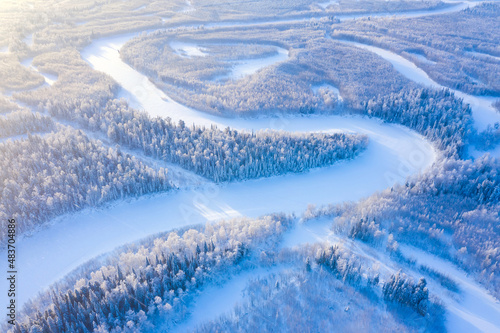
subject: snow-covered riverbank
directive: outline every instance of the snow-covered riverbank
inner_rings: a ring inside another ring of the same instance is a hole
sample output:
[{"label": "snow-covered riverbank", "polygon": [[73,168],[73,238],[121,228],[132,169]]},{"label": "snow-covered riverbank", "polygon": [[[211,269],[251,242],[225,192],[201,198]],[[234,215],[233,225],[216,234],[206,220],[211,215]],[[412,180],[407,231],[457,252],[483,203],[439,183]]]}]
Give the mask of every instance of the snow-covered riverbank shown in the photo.
[{"label": "snow-covered riverbank", "polygon": [[371,140],[368,149],[353,161],[347,161],[330,167],[318,169],[305,173],[227,184],[221,186],[209,185],[201,187],[197,190],[185,190],[118,203],[109,208],[92,211],[88,210],[59,218],[53,225],[39,231],[31,237],[17,241],[23,253],[19,257],[19,265],[31,274],[19,276],[19,301],[22,303],[87,260],[121,245],[152,234],[178,227],[242,215],[254,217],[264,214],[281,211],[300,214],[311,203],[319,204],[336,203],[350,200],[354,201],[402,181],[409,175],[423,171],[435,161],[436,153],[430,144],[413,131],[398,125],[383,124],[380,120],[358,117],[323,116],[279,118],[229,119],[209,115],[188,108],[175,102],[158,89],[143,75],[121,61],[117,50],[130,36],[98,41],[82,53],[83,57],[97,69],[104,71],[121,84],[125,91],[124,95],[153,115],[169,116],[175,121],[182,119],[188,124],[228,126],[240,129],[279,129],[295,132],[323,132],[344,131],[367,134]]},{"label": "snow-covered riverbank", "polygon": [[[274,129],[296,132],[322,132],[345,131],[369,135],[370,143],[368,149],[354,160],[304,173],[221,185],[207,184],[193,190],[183,190],[115,203],[109,207],[96,210],[88,210],[58,218],[50,225],[32,236],[18,240],[19,253],[18,264],[26,274],[19,274],[18,289],[18,304],[21,304],[87,260],[125,244],[155,233],[183,226],[243,215],[252,217],[275,212],[302,213],[310,202],[316,204],[338,203],[350,200],[354,201],[402,181],[409,175],[421,172],[432,165],[437,157],[435,150],[423,137],[408,129],[398,125],[383,124],[380,120],[360,117],[323,116],[274,118],[232,119],[218,117],[187,108],[173,100],[151,83],[149,79],[120,60],[118,49],[136,33],[96,40],[82,52],[82,57],[96,69],[104,72],[113,77],[123,88],[122,94],[132,105],[156,116],[169,117],[175,121],[182,120],[189,124],[208,126],[214,124],[222,128],[228,126],[245,130]],[[440,13],[461,9],[462,4],[443,9]],[[415,67],[411,75],[415,75],[419,69]],[[425,81],[426,73],[418,77]],[[427,15],[423,12],[413,15]],[[400,68],[406,68],[403,61]]]},{"label": "snow-covered riverbank", "polygon": [[454,93],[458,97],[463,99],[463,101],[471,106],[475,127],[480,131],[486,129],[488,125],[492,125],[497,122],[500,122],[500,114],[492,105],[498,98],[486,96],[475,96],[442,86],[430,78],[427,73],[418,67],[412,62],[401,56],[390,51],[377,47],[357,42],[341,40],[340,42],[373,52],[391,63],[396,70],[409,79],[422,85],[438,89],[448,89]]}]

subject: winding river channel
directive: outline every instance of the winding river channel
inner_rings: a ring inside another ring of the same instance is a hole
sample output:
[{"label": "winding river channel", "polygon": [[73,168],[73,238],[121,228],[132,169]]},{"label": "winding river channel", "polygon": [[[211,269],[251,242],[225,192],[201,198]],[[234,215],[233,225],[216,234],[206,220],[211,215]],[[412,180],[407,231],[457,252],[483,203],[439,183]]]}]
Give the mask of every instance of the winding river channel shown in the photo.
[{"label": "winding river channel", "polygon": [[[142,109],[154,116],[170,117],[173,121],[183,120],[189,125],[229,127],[244,130],[276,129],[292,132],[336,132],[341,131],[366,134],[370,141],[368,148],[353,160],[341,162],[329,167],[315,169],[301,174],[291,174],[263,179],[216,185],[208,181],[188,182],[177,191],[121,201],[101,209],[89,209],[55,219],[52,224],[27,237],[18,240],[18,266],[22,268],[18,283],[18,305],[23,303],[88,260],[122,245],[156,233],[184,226],[240,216],[257,217],[264,214],[281,212],[301,214],[311,202],[317,205],[355,201],[403,181],[410,175],[419,173],[430,167],[437,158],[437,153],[429,142],[415,132],[399,125],[384,123],[377,119],[354,116],[265,117],[248,119],[236,118],[223,118],[194,110],[176,102],[159,89],[146,77],[122,61],[118,50],[137,33],[115,36],[97,40],[81,52],[82,56],[94,69],[104,72],[114,78],[123,88],[121,96],[127,99],[132,106]],[[444,9],[401,14],[404,18],[456,11],[468,7],[470,3],[460,3]],[[398,71],[397,66],[379,50],[372,50],[391,62]],[[195,175],[185,172],[185,179],[197,179]],[[226,26],[227,24],[212,23],[204,27]],[[412,75],[422,75],[417,67]],[[394,14],[369,15],[362,16],[385,16]],[[253,23],[241,22],[247,27]]]}]

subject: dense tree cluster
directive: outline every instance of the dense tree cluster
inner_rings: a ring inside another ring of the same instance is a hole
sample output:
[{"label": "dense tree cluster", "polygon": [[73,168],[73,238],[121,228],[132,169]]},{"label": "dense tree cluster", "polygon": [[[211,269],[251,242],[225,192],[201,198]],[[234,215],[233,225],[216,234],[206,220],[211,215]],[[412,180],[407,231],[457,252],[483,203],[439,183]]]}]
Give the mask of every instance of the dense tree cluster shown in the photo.
[{"label": "dense tree cluster", "polygon": [[0,114],[8,113],[13,111],[17,111],[21,109],[20,108],[17,104],[13,103],[9,100],[0,95]]},{"label": "dense tree cluster", "polygon": [[399,92],[388,95],[375,97],[363,104],[365,112],[369,115],[378,117],[390,122],[398,123],[411,128],[431,139],[441,150],[452,156],[457,155],[462,157],[465,153],[465,147],[469,136],[472,130],[471,112],[470,107],[459,99],[455,98],[454,95],[447,90],[438,91],[424,88],[417,89],[405,89]]},{"label": "dense tree cluster", "polygon": [[421,278],[416,285],[411,277],[407,277],[404,273],[399,272],[396,274],[391,276],[388,281],[384,283],[383,289],[384,299],[391,302],[394,302],[411,307],[421,315],[425,316],[427,312],[428,296],[427,281],[423,278]]},{"label": "dense tree cluster", "polygon": [[140,148],[148,155],[174,163],[217,182],[238,180],[279,175],[289,172],[300,172],[312,168],[331,164],[339,160],[352,158],[366,147],[368,141],[366,136],[339,133],[333,134],[314,134],[300,135],[277,132],[266,132],[248,133],[227,129],[187,127],[182,121],[176,125],[168,119],[158,118],[153,119],[145,113],[129,109],[124,102],[111,101],[103,108],[98,108],[93,105],[81,105],[80,109],[73,110],[52,106],[49,110],[50,114],[59,118],[75,121],[89,129],[104,131],[114,142],[134,148]]},{"label": "dense tree cluster", "polygon": [[3,117],[0,117],[0,138],[9,137],[22,134],[31,133],[51,131],[55,128],[55,124],[51,118],[44,115],[26,110],[21,110],[12,112]]},{"label": "dense tree cluster", "polygon": [[285,216],[273,215],[254,220],[242,219],[223,222],[215,225],[207,224],[204,231],[191,229],[183,233],[172,232],[158,238],[151,239],[134,251],[119,252],[108,260],[113,263],[97,270],[83,273],[84,278],[79,280],[69,290],[61,291],[52,290],[46,292],[45,296],[51,298],[51,304],[44,310],[34,307],[32,312],[27,313],[24,321],[16,325],[12,332],[67,332],[115,332],[150,331],[158,324],[163,325],[167,322],[173,323],[181,318],[182,309],[188,296],[207,280],[229,268],[235,266],[266,241],[274,245],[282,233],[290,226],[291,220]]},{"label": "dense tree cluster", "polygon": [[[103,147],[100,142],[92,141],[79,131],[65,129],[58,132],[43,136],[29,135],[27,139],[0,143],[0,219],[2,225],[12,218],[16,219],[19,234],[28,231],[50,218],[87,207],[92,207],[111,200],[161,191],[172,188],[167,179],[166,170],[155,171],[147,167],[136,159],[117,150]],[[4,239],[8,229],[3,227],[0,231],[0,239]]]}]

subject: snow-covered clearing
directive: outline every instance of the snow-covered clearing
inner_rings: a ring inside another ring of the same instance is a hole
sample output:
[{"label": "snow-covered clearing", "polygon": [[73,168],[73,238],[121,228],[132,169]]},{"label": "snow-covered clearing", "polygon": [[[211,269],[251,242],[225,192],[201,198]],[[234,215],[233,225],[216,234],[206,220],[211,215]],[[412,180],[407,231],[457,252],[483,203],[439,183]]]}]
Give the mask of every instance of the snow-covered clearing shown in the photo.
[{"label": "snow-covered clearing", "polygon": [[335,0],[331,0],[323,2],[316,4],[323,9],[327,9],[326,8],[332,5],[339,5],[337,1]]},{"label": "snow-covered clearing", "polygon": [[206,49],[195,44],[185,42],[177,41],[170,41],[169,45],[178,55],[189,58],[192,57],[203,57],[208,55],[209,54],[205,53]]},{"label": "snow-covered clearing", "polygon": [[357,255],[360,259],[364,259],[372,268],[382,274],[382,278],[397,271],[397,267],[389,260],[382,260],[386,255],[359,241],[348,238],[341,237],[332,230],[333,218],[319,218],[311,221],[299,222],[295,227],[285,234],[281,246],[284,248],[292,248],[299,247],[306,244],[325,243],[337,244]]},{"label": "snow-covered clearing", "polygon": [[186,0],[186,5],[178,12],[182,13],[186,13],[191,12],[197,9],[192,5],[192,1],[188,0]]},{"label": "snow-covered clearing", "polygon": [[[19,276],[19,302],[22,303],[87,260],[121,245],[155,233],[183,226],[243,215],[253,217],[278,211],[302,213],[309,203],[321,204],[338,203],[348,200],[357,200],[402,181],[409,175],[420,172],[430,166],[436,158],[435,150],[419,135],[403,126],[386,124],[376,119],[333,116],[242,119],[228,119],[213,116],[187,108],[171,100],[145,77],[121,61],[117,49],[117,40],[110,38],[107,43],[100,41],[86,49],[81,55],[95,68],[106,72],[122,85],[129,95],[133,95],[136,103],[153,115],[169,116],[175,121],[182,119],[188,124],[229,126],[240,129],[281,129],[294,132],[322,132],[345,131],[368,134],[370,141],[369,148],[354,160],[342,162],[330,167],[317,169],[304,173],[226,184],[219,186],[209,184],[194,190],[184,190],[116,203],[110,207],[96,210],[88,210],[56,219],[51,226],[37,232],[31,237],[18,240],[18,244],[22,251],[19,256],[19,265],[32,274]],[[129,37],[120,37],[119,42],[124,43]]]},{"label": "snow-covered clearing", "polygon": [[468,150],[469,156],[471,156],[473,158],[478,158],[482,156],[487,153],[487,154],[491,154],[489,155],[498,159],[500,158],[500,145],[497,145],[496,147],[487,151],[484,151],[478,150],[474,147],[469,147],[469,152]]},{"label": "snow-covered clearing", "polygon": [[492,105],[498,98],[485,96],[475,96],[442,86],[430,78],[427,73],[418,67],[412,62],[393,52],[374,46],[351,41],[339,40],[340,42],[373,52],[391,63],[396,70],[409,79],[417,83],[434,88],[441,89],[448,89],[453,92],[456,96],[463,99],[463,101],[471,106],[475,127],[480,131],[486,129],[487,125],[492,125],[497,122],[500,122],[500,114]]},{"label": "snow-covered clearing", "polygon": [[410,53],[409,51],[409,54],[415,57],[420,61],[424,63],[431,64],[435,64],[437,63],[428,59],[423,55],[416,53]]},{"label": "snow-covered clearing", "polygon": [[146,5],[141,5],[141,6],[134,9],[131,11],[140,11],[146,8],[148,6]]},{"label": "snow-covered clearing", "polygon": [[289,53],[286,49],[279,47],[275,47],[277,54],[266,57],[253,59],[247,59],[234,61],[230,72],[225,75],[219,76],[214,80],[221,81],[227,80],[229,79],[233,80],[237,80],[249,75],[251,75],[255,73],[261,69],[268,67],[274,64],[285,60],[289,58]]}]

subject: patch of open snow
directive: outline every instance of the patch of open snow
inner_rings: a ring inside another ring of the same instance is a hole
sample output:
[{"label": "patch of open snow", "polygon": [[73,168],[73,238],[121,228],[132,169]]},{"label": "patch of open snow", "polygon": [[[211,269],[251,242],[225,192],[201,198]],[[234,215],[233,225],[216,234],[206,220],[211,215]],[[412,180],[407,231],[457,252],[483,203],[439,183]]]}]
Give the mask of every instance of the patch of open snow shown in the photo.
[{"label": "patch of open snow", "polygon": [[57,75],[53,74],[39,72],[44,78],[47,84],[51,86],[52,85],[57,81],[58,77]]},{"label": "patch of open snow", "polygon": [[186,13],[191,12],[196,10],[192,4],[192,1],[190,0],[186,0],[186,6],[179,11],[181,13]]},{"label": "patch of open snow", "polygon": [[[214,79],[216,81],[223,81],[229,79],[236,80],[255,73],[259,70],[285,60],[288,58],[289,54],[288,50],[280,47],[275,47],[277,53],[270,56],[261,58],[232,61],[233,65],[232,69],[228,74],[219,76]],[[178,41],[173,41],[168,44],[174,51],[177,54],[183,57],[189,58],[194,57],[203,57],[207,56],[206,49],[196,44]]]},{"label": "patch of open snow", "polygon": [[9,51],[9,47],[7,46],[3,46],[5,47],[0,48],[0,53],[8,53]]},{"label": "patch of open snow", "polygon": [[234,61],[234,65],[229,73],[225,75],[218,76],[214,80],[218,81],[222,81],[230,79],[237,80],[249,75],[251,75],[264,68],[268,67],[277,63],[285,60],[289,58],[289,53],[286,49],[279,47],[275,47],[277,52],[276,54],[267,57],[252,59],[240,60]]},{"label": "patch of open snow", "polygon": [[385,275],[391,275],[399,269],[392,261],[388,259],[386,254],[382,253],[366,244],[349,238],[339,236],[331,228],[334,222],[333,218],[323,217],[316,219],[298,223],[289,231],[283,236],[283,240],[281,244],[281,248],[295,248],[306,244],[323,243],[327,243],[339,245],[355,254],[361,259],[365,260],[372,265],[373,269],[382,274],[381,278],[383,279]]},{"label": "patch of open snow", "polygon": [[475,127],[480,131],[486,129],[487,125],[491,125],[500,121],[500,114],[492,105],[496,98],[485,96],[474,96],[440,85],[430,78],[427,73],[418,67],[412,62],[390,51],[377,47],[357,42],[342,40],[337,41],[370,51],[378,55],[391,63],[396,70],[409,79],[422,85],[438,89],[448,89],[454,93],[458,98],[462,98],[464,102],[470,105],[472,112]]},{"label": "patch of open snow", "polygon": [[488,293],[488,291],[474,281],[462,271],[458,269],[451,263],[435,256],[410,246],[400,245],[399,249],[406,256],[415,259],[419,264],[423,264],[443,274],[448,275],[458,282],[461,290],[461,299],[458,301],[444,294],[440,296],[446,304],[447,314],[447,320],[446,324],[449,332],[462,332],[466,333],[475,332],[500,332],[500,302]]},{"label": "patch of open snow", "polygon": [[330,6],[333,5],[339,5],[338,1],[336,0],[331,0],[323,2],[316,4],[323,9],[325,9]]},{"label": "patch of open snow", "polygon": [[[231,277],[228,281],[221,285],[211,285],[199,291],[200,295],[195,298],[195,302],[190,308],[190,313],[188,317],[178,325],[172,328],[169,332],[174,333],[179,332],[190,332],[195,331],[196,327],[208,321],[216,319],[222,315],[230,313],[236,305],[241,303],[243,299],[243,293],[249,281],[283,271],[286,267],[278,266],[279,267],[264,268],[260,267],[252,270],[247,270]],[[160,327],[158,331],[163,331]]]},{"label": "patch of open snow", "polygon": [[189,58],[192,57],[203,57],[207,56],[207,53],[205,53],[206,49],[195,44],[185,42],[177,41],[173,41],[169,43],[169,45],[174,51],[174,52],[183,57]]},{"label": "patch of open snow", "polygon": [[343,99],[338,88],[330,84],[326,83],[323,84],[310,86],[312,87],[311,88],[314,93],[314,94],[318,94],[319,90],[322,89],[330,90],[336,94],[338,98],[339,101],[343,101]]},{"label": "patch of open snow", "polygon": [[33,33],[32,33],[28,35],[23,39],[23,42],[27,45],[31,47],[33,44]]}]

